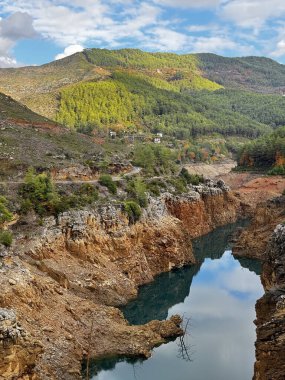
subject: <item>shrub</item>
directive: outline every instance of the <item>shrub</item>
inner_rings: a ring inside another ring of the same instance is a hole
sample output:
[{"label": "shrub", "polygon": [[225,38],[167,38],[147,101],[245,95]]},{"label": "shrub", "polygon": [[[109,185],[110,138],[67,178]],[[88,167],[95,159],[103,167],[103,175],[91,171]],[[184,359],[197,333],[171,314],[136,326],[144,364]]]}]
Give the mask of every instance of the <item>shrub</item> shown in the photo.
[{"label": "shrub", "polygon": [[47,173],[36,174],[33,169],[29,169],[24,182],[19,191],[22,198],[21,207],[20,209],[21,213],[25,214],[29,211],[33,210],[42,217],[46,215],[57,215],[72,208],[81,208],[98,200],[98,191],[94,186],[88,183],[82,185],[75,193],[68,195],[59,195],[55,189],[51,177]]},{"label": "shrub", "polygon": [[185,180],[187,184],[197,185],[204,182],[204,180],[203,176],[196,174],[190,174],[187,169],[183,167],[179,175],[179,176]]},{"label": "shrub", "polygon": [[146,184],[139,178],[129,181],[129,182],[127,186],[127,190],[129,198],[134,200],[142,207],[146,207],[147,205],[147,197],[146,193],[147,189]]},{"label": "shrub", "polygon": [[160,194],[160,186],[161,188],[159,181],[155,180],[154,180],[149,183],[148,183],[147,187],[148,191],[152,194],[151,195],[155,196],[159,196]]},{"label": "shrub", "polygon": [[3,246],[7,247],[11,246],[13,239],[12,233],[9,231],[0,231],[0,244],[5,245]]},{"label": "shrub", "polygon": [[77,195],[81,200],[82,205],[90,204],[98,200],[98,196],[99,197],[97,189],[91,184],[87,183],[83,184],[82,184],[78,191],[76,193]]},{"label": "shrub", "polygon": [[23,199],[21,212],[27,212],[31,206],[35,211],[35,212],[41,216],[54,213],[56,204],[59,202],[59,196],[55,189],[50,175],[46,173],[36,174],[33,169],[29,169],[26,175],[24,184],[20,187],[19,192]]},{"label": "shrub", "polygon": [[103,186],[107,187],[110,193],[112,194],[116,194],[117,192],[117,188],[116,184],[113,180],[111,176],[107,174],[103,175],[101,175],[99,179],[99,183]]},{"label": "shrub", "polygon": [[124,212],[128,215],[130,224],[133,224],[140,219],[142,212],[140,205],[137,202],[133,201],[126,201],[124,204],[123,208]]},{"label": "shrub", "polygon": [[276,166],[267,173],[270,175],[285,175],[285,165],[278,165],[280,166]]},{"label": "shrub", "polygon": [[2,224],[5,222],[12,220],[13,214],[9,211],[7,206],[8,204],[8,202],[6,198],[2,196],[0,196],[0,224]]}]

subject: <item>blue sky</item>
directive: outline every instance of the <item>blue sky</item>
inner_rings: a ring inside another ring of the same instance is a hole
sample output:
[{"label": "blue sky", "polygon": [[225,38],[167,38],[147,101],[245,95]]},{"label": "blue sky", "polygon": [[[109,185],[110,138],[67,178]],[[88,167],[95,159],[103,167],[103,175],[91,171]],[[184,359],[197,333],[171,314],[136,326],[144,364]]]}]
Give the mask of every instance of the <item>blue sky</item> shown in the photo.
[{"label": "blue sky", "polygon": [[131,0],[0,0],[0,67],[8,67],[31,64],[41,64],[66,56],[83,49],[92,47],[116,49],[126,47],[134,47],[149,51],[168,51],[180,53],[211,52],[228,56],[262,55],[273,58],[285,64],[285,0],[147,0],[143,1]]}]

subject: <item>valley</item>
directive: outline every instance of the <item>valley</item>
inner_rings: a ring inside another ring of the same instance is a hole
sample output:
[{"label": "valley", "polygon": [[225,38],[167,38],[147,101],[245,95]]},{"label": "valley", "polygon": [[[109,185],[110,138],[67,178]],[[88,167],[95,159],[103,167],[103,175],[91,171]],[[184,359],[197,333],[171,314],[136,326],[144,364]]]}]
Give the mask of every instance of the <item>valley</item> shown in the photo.
[{"label": "valley", "polygon": [[[282,380],[284,376],[284,281],[285,159],[284,65],[263,57],[226,58],[211,54],[148,53],[137,49],[88,49],[45,65],[0,70],[0,285],[0,380],[63,380],[117,378],[117,369],[123,369],[120,379],[133,378],[132,368],[138,360],[144,360],[142,380],[148,379],[148,371],[162,372],[159,362],[167,352],[173,358],[177,344],[185,334],[185,319],[198,314],[197,342],[204,347],[203,360],[209,360],[208,338],[217,328],[217,342],[223,334],[218,316],[220,308],[211,301],[221,296],[226,302],[220,305],[227,316],[226,325],[237,326],[224,331],[229,340],[222,340],[215,354],[219,363],[222,355],[229,363],[222,372],[222,363],[212,367],[213,378],[238,378],[238,364],[233,365],[236,352],[246,352],[248,359],[242,380]],[[193,375],[199,380],[205,377],[205,365],[193,362]],[[239,319],[227,312],[227,301],[243,316]],[[245,331],[234,350],[235,331],[244,327]],[[254,307],[256,299],[256,356],[254,360]],[[181,372],[186,380],[192,368],[182,364]],[[219,274],[228,280],[227,285],[213,281]],[[236,279],[236,289],[228,285]],[[209,310],[202,318],[201,309]]]}]

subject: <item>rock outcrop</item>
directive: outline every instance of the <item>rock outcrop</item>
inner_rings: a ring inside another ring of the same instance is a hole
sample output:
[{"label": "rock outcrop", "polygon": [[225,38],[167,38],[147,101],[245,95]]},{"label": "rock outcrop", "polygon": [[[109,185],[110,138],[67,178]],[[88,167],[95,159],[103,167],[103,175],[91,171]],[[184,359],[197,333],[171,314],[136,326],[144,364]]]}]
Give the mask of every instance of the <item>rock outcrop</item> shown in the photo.
[{"label": "rock outcrop", "polygon": [[233,251],[234,255],[243,257],[256,258],[262,260],[266,260],[265,253],[268,242],[277,224],[283,222],[285,218],[285,196],[280,196],[259,204],[256,208],[249,228],[243,230],[238,240],[238,244],[234,245]]},{"label": "rock outcrop", "polygon": [[22,379],[33,380],[37,378],[37,376],[33,374],[33,369],[37,355],[41,352],[41,345],[37,342],[33,341],[28,337],[26,332],[17,321],[16,315],[13,310],[5,309],[0,309],[0,343],[1,347],[0,354],[0,379],[10,379],[18,378],[19,373]]},{"label": "rock outcrop", "polygon": [[278,225],[275,230],[271,238],[268,246],[265,252],[265,262],[262,275],[262,281],[265,288],[265,295],[258,301],[256,306],[257,318],[256,322],[257,328],[256,355],[255,371],[254,380],[263,380],[267,379],[274,380],[283,380],[285,372],[285,225]]},{"label": "rock outcrop", "polygon": [[[26,368],[30,368],[28,375],[40,380],[59,379],[71,380],[80,378],[81,361],[87,354],[94,358],[110,355],[148,356],[153,347],[181,333],[177,318],[165,322],[154,321],[142,326],[130,326],[116,307],[135,297],[139,285],[149,282],[159,273],[194,262],[191,243],[191,238],[204,234],[218,226],[235,221],[238,215],[239,203],[228,191],[223,183],[215,184],[209,183],[208,186],[194,188],[186,195],[178,198],[166,193],[159,199],[150,199],[149,205],[140,222],[131,226],[120,205],[101,206],[93,209],[63,213],[57,220],[52,218],[46,219],[41,226],[35,223],[21,224],[14,226],[16,241],[12,249],[2,252],[0,285],[3,290],[0,294],[0,306],[9,310],[15,310],[22,327],[29,337],[30,346],[20,345],[24,355],[15,355],[15,358],[24,357],[15,365],[13,374],[2,371],[3,379],[21,378],[27,374]],[[37,346],[31,349],[33,344],[40,344],[41,350]],[[7,355],[0,347],[0,355]]]},{"label": "rock outcrop", "polygon": [[263,266],[261,278],[265,291],[264,295],[256,304],[256,310],[257,318],[255,322],[257,327],[256,358],[254,380],[283,380],[285,372],[285,260],[285,225],[279,224],[276,228],[276,224],[284,222],[285,216],[285,196],[280,196],[269,201],[262,203],[257,207],[256,212],[249,227],[242,231],[237,244],[233,249],[234,255],[244,257],[257,258],[263,261]]}]

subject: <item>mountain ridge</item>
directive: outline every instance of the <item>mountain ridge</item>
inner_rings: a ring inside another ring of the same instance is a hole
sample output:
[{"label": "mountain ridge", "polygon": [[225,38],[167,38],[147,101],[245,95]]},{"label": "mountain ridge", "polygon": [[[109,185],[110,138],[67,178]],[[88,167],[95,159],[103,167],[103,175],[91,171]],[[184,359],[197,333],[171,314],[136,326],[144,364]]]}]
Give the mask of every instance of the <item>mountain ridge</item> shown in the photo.
[{"label": "mountain ridge", "polygon": [[[15,69],[0,69],[0,91],[16,99],[35,112],[72,128],[82,127],[92,129],[105,128],[147,130],[161,129],[165,132],[177,137],[187,138],[195,135],[214,132],[255,137],[264,132],[270,132],[272,127],[285,124],[285,114],[278,112],[278,120],[272,113],[271,108],[283,109],[284,98],[280,96],[285,90],[285,66],[265,57],[246,57],[230,58],[208,53],[198,54],[150,53],[137,49],[110,50],[106,49],[87,49],[82,52],[36,67],[32,66]],[[249,95],[253,93],[270,94],[270,106],[263,101],[266,113],[273,117],[272,122],[261,116],[261,111],[256,115],[245,107],[248,97],[252,96],[253,102],[258,102],[258,95]],[[232,104],[227,103],[225,97],[215,96],[223,89],[236,92],[231,94]],[[239,106],[235,107],[235,101],[239,101]],[[248,96],[242,94],[247,91]]]}]

